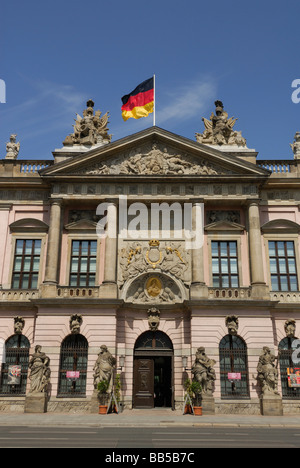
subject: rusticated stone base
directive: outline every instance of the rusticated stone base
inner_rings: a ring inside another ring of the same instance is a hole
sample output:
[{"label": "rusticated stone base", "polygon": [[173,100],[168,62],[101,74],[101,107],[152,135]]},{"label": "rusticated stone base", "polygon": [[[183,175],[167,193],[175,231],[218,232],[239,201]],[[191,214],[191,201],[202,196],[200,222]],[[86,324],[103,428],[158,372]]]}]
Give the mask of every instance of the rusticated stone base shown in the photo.
[{"label": "rusticated stone base", "polygon": [[30,394],[26,396],[25,401],[24,413],[47,413],[48,395],[45,393],[38,393],[36,394]]},{"label": "rusticated stone base", "polygon": [[236,414],[241,415],[261,415],[259,399],[251,401],[247,401],[229,400],[228,401],[222,400],[215,400],[216,414],[225,414],[232,415]]}]

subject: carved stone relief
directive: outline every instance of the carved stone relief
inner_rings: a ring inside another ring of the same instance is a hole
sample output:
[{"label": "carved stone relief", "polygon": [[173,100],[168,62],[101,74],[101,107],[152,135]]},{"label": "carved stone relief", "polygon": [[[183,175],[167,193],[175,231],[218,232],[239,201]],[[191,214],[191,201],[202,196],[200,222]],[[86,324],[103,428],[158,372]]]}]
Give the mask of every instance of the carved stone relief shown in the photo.
[{"label": "carved stone relief", "polygon": [[70,318],[69,324],[70,326],[70,330],[72,334],[79,334],[80,332],[80,328],[83,322],[82,316],[77,314],[73,314]]},{"label": "carved stone relief", "polygon": [[155,331],[158,330],[160,322],[160,311],[156,308],[152,308],[148,310],[148,320],[149,328],[151,331]]},{"label": "carved stone relief", "polygon": [[172,304],[177,303],[182,303],[185,298],[179,286],[180,285],[167,275],[150,273],[140,276],[132,281],[130,285],[123,292],[123,297],[126,302],[133,303],[147,304],[168,303]]},{"label": "carved stone relief", "polygon": [[219,210],[211,210],[207,212],[206,220],[207,224],[216,223],[214,222],[223,221],[231,222],[235,223],[240,224],[241,221],[240,216],[240,211],[236,210],[227,211]]},{"label": "carved stone relief", "polygon": [[228,333],[231,335],[235,336],[238,334],[239,320],[237,316],[233,315],[229,316],[227,316],[225,320],[226,326],[228,329]]},{"label": "carved stone relief", "polygon": [[22,334],[25,324],[25,320],[23,319],[24,318],[19,316],[14,318],[14,330],[15,334]]},{"label": "carved stone relief", "polygon": [[121,287],[128,279],[134,278],[148,271],[158,271],[168,273],[186,283],[190,283],[190,253],[185,250],[183,246],[183,242],[178,241],[170,242],[153,240],[149,242],[145,241],[129,243],[122,248],[119,252],[119,263],[120,267],[119,278],[119,283]]},{"label": "carved stone relief", "polygon": [[91,166],[74,173],[88,175],[181,175],[221,175],[232,174],[232,172],[204,159],[200,159],[191,155],[184,153],[180,153],[176,150],[155,143],[151,145],[150,144],[128,151],[113,158],[102,162],[97,162]]},{"label": "carved stone relief", "polygon": [[296,328],[296,321],[293,319],[288,319],[285,323],[284,329],[285,329],[286,336],[289,338],[295,338]]}]

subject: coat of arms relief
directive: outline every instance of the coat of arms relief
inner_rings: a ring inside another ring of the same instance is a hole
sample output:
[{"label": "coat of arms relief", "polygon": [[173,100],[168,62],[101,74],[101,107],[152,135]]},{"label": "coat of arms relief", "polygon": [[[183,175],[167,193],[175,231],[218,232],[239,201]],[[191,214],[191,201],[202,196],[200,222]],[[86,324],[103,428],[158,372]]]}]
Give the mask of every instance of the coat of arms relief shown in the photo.
[{"label": "coat of arms relief", "polygon": [[223,175],[230,174],[232,172],[203,158],[196,157],[190,154],[178,152],[175,148],[168,147],[156,143],[152,143],[127,151],[108,160],[98,161],[92,165],[83,169],[76,173],[87,175],[205,175]]},{"label": "coat of arms relief", "polygon": [[[119,286],[121,290],[125,289],[126,291],[126,300],[130,302],[144,303],[169,302],[173,303],[180,302],[184,299],[182,291],[185,285],[189,284],[191,280],[190,261],[190,253],[186,251],[181,242],[177,241],[170,242],[166,241],[150,240],[152,241],[131,242],[124,246],[119,253]],[[126,290],[126,282],[131,284]]]}]

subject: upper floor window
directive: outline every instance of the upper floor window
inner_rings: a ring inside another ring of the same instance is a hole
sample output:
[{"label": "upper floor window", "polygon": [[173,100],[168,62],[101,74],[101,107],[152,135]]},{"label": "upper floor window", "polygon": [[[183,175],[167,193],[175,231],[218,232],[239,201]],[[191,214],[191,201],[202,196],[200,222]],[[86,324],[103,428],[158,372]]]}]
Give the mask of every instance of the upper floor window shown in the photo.
[{"label": "upper floor window", "polygon": [[87,240],[81,241],[77,240],[73,240],[72,243],[71,261],[70,276],[70,286],[75,287],[91,287],[95,286],[96,280],[96,273],[97,251],[97,241]]},{"label": "upper floor window", "polygon": [[16,243],[14,261],[13,267],[12,284],[13,289],[38,289],[38,281],[40,265],[41,247],[41,240],[36,240],[28,239],[26,240],[17,240]]},{"label": "upper floor window", "polygon": [[298,291],[298,283],[296,265],[295,249],[293,241],[269,241],[269,255],[270,267],[272,290],[275,291]]},{"label": "upper floor window", "polygon": [[211,245],[212,253],[212,265],[213,283],[213,287],[220,287],[224,288],[239,287],[238,262],[237,245],[237,241],[212,241]]}]

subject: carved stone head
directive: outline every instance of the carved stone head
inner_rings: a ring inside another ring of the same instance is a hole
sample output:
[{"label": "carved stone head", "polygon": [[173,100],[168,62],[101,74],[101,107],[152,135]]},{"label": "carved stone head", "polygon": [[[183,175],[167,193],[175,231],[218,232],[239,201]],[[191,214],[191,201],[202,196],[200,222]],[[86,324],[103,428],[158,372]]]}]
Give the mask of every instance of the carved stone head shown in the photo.
[{"label": "carved stone head", "polygon": [[70,326],[70,330],[72,334],[79,334],[80,332],[80,328],[83,322],[82,316],[77,314],[73,314],[70,318],[70,323],[69,321]]},{"label": "carved stone head", "polygon": [[293,319],[288,319],[285,323],[285,327],[284,325],[286,336],[289,338],[293,338],[295,337],[296,327],[296,321]]},{"label": "carved stone head", "polygon": [[25,320],[21,317],[19,316],[14,318],[14,330],[15,334],[22,334],[25,324]]},{"label": "carved stone head", "polygon": [[152,309],[148,310],[148,319],[149,327],[151,331],[155,331],[158,330],[160,322],[160,312],[159,310],[155,308],[150,308]]},{"label": "carved stone head", "polygon": [[231,335],[237,335],[238,331],[239,324],[239,320],[237,316],[233,315],[231,316],[227,316],[225,322],[228,329],[228,333]]}]

